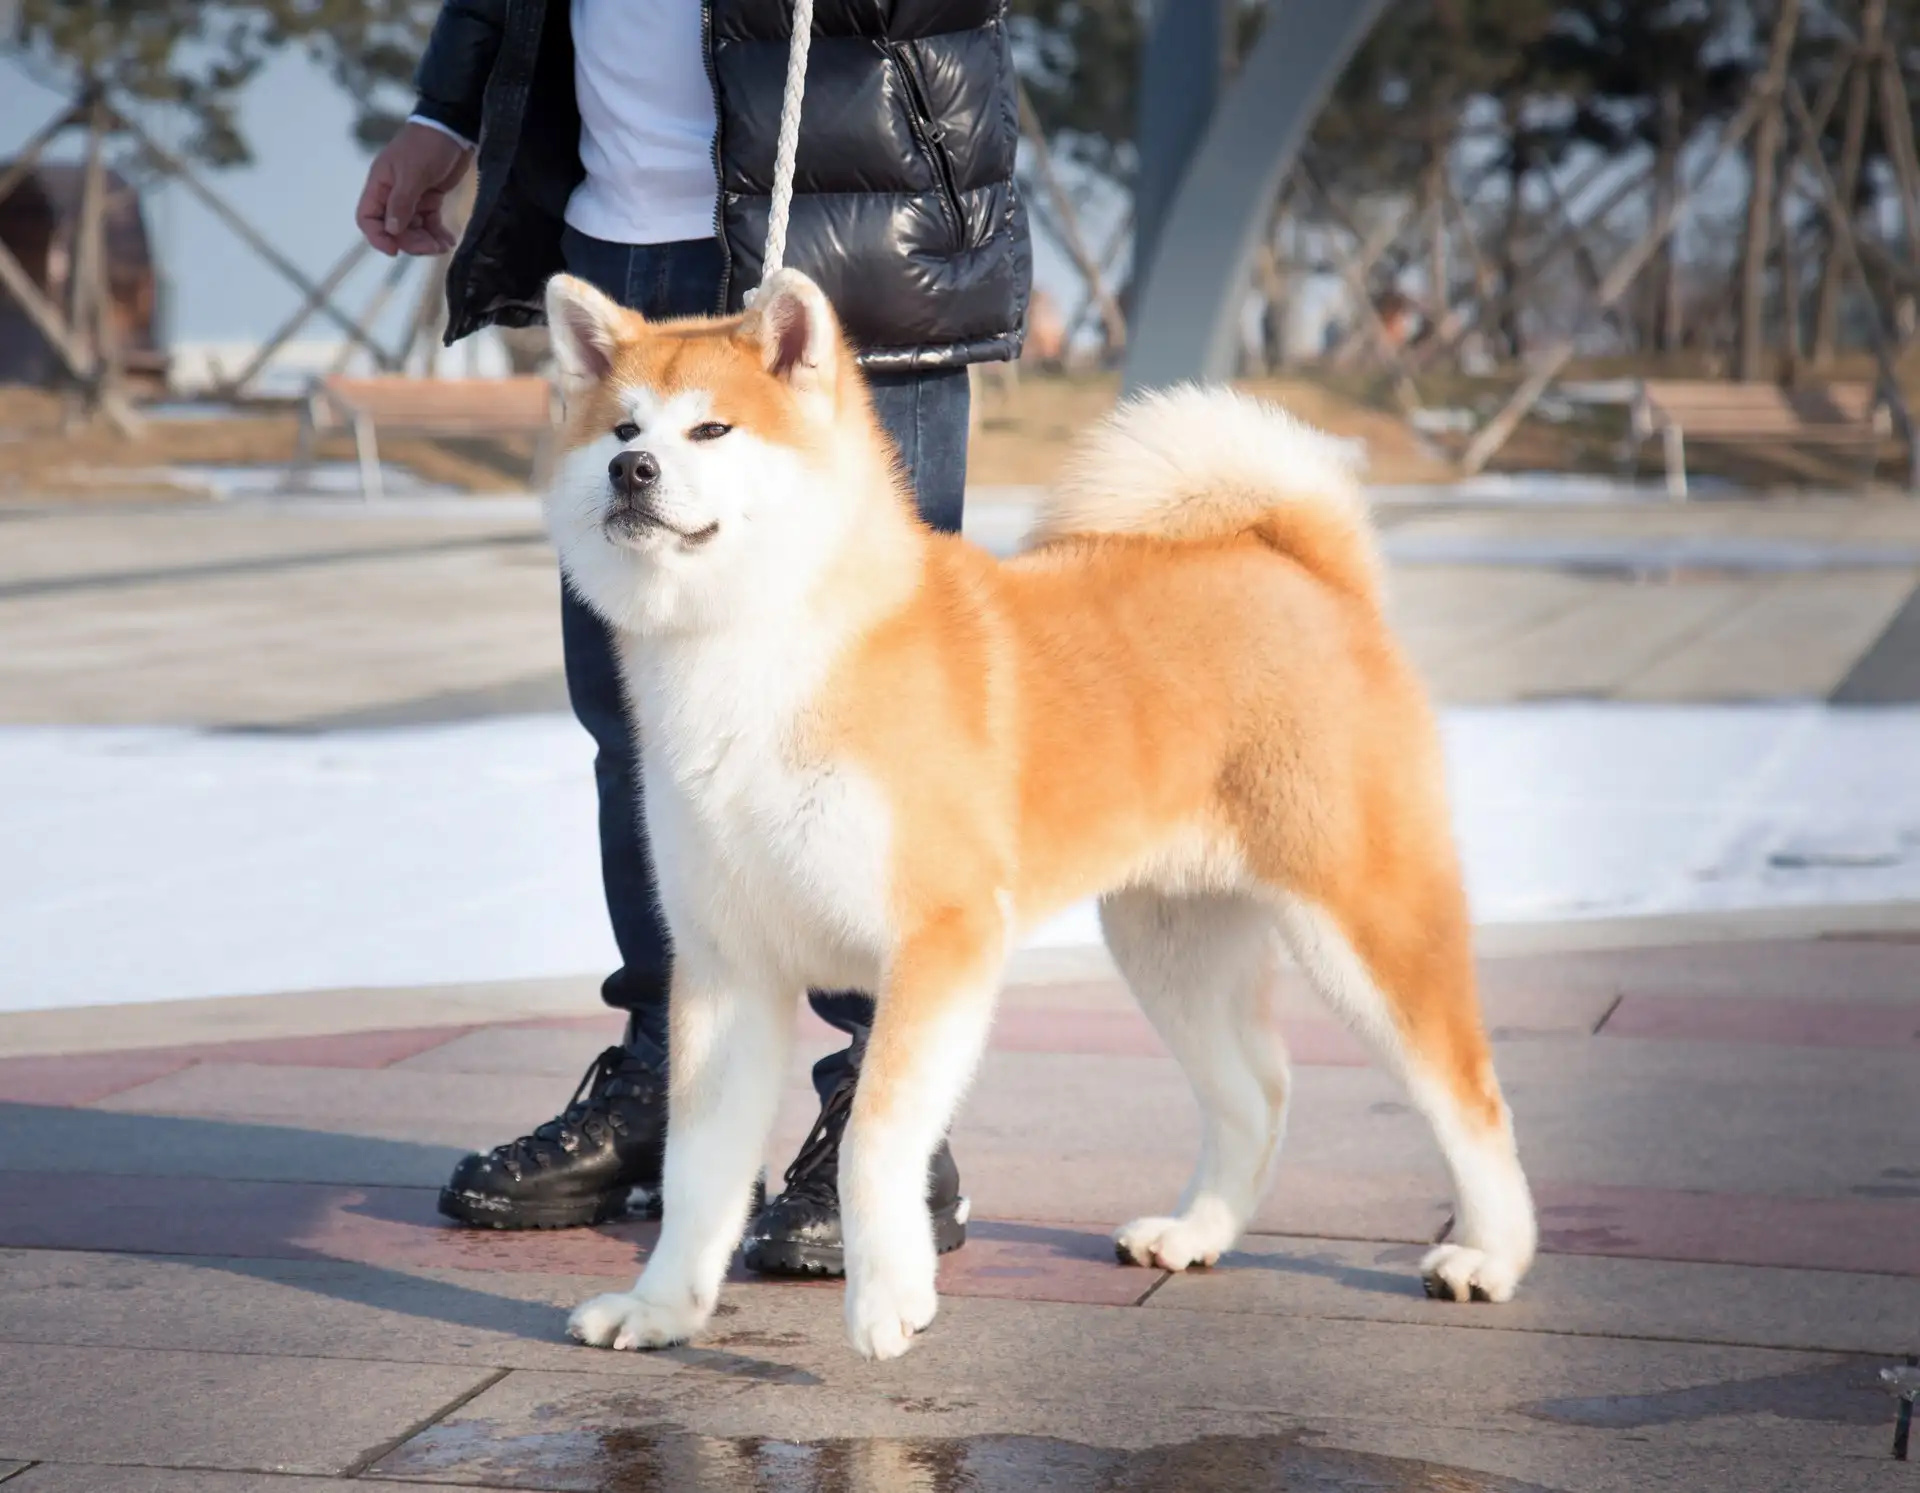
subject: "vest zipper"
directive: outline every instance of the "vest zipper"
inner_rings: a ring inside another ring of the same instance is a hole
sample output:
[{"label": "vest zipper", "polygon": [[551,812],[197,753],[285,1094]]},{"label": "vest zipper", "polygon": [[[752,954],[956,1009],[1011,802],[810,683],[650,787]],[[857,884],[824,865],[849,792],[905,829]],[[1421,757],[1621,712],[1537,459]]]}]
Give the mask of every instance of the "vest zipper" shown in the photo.
[{"label": "vest zipper", "polygon": [[935,168],[941,205],[958,248],[966,248],[966,237],[957,184],[950,159],[944,148],[945,129],[934,116],[915,64],[902,43],[887,42],[884,46],[906,85],[911,105],[910,118],[918,141]]},{"label": "vest zipper", "polygon": [[703,61],[714,105],[714,127],[710,152],[715,181],[715,201],[713,217],[713,231],[721,253],[721,270],[715,314],[725,315],[729,307],[732,256],[725,229],[726,194],[722,161],[722,114],[717,75],[713,52],[713,0],[701,0],[701,40]]}]

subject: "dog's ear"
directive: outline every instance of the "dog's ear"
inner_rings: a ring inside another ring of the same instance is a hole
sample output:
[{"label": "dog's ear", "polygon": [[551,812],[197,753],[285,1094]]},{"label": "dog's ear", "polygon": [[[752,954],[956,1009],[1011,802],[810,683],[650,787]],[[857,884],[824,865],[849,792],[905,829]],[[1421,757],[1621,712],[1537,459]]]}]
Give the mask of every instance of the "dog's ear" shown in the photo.
[{"label": "dog's ear", "polygon": [[842,341],[838,321],[825,295],[811,279],[797,270],[781,269],[760,287],[740,328],[739,337],[757,346],[765,370],[800,392],[819,392],[831,395],[839,375]]},{"label": "dog's ear", "polygon": [[617,351],[641,319],[581,279],[561,273],[549,279],[545,294],[547,319],[555,358],[564,386],[571,388],[598,383],[610,374]]}]

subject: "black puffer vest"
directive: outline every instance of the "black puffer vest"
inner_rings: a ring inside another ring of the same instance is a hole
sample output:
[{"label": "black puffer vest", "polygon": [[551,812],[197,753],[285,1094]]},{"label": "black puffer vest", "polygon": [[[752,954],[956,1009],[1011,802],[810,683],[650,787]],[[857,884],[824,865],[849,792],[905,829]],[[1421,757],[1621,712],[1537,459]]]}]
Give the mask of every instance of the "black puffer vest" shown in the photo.
[{"label": "black puffer vest", "polygon": [[[1032,268],[1026,218],[1013,181],[1019,121],[1003,0],[817,0],[786,259],[822,284],[868,368],[931,368],[1010,358],[1018,353]],[[543,282],[561,267],[562,213],[582,173],[567,0],[446,0],[417,74],[418,112],[479,141],[477,202],[448,278],[449,342],[489,324],[523,326],[541,321]],[[737,310],[760,276],[790,31],[791,6],[781,0],[703,0],[707,64],[716,99],[716,230],[728,263],[715,310]]]}]

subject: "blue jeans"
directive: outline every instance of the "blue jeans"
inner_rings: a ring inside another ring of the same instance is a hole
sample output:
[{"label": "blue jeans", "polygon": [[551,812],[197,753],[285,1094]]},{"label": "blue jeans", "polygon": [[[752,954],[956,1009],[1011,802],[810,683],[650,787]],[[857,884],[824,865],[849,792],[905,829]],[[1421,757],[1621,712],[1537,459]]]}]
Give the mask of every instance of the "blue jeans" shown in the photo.
[{"label": "blue jeans", "polygon": [[[640,765],[626,712],[621,677],[611,637],[604,623],[563,586],[563,641],[569,697],[576,716],[595,741],[600,845],[605,896],[622,965],[601,987],[604,1001],[630,1013],[629,1044],[665,1053],[671,953],[668,934],[659,911],[650,852],[639,822]],[[869,374],[868,382],[877,416],[897,446],[914,483],[920,515],[936,530],[959,532],[963,509],[970,396],[966,369]],[[634,246],[597,241],[568,227],[563,244],[568,271],[650,318],[708,314],[717,304],[722,256],[714,239]],[[808,998],[819,1016],[854,1039],[848,1049],[820,1060],[812,1076],[822,1098],[858,1065],[873,1015],[872,998],[863,992],[814,992]]]}]

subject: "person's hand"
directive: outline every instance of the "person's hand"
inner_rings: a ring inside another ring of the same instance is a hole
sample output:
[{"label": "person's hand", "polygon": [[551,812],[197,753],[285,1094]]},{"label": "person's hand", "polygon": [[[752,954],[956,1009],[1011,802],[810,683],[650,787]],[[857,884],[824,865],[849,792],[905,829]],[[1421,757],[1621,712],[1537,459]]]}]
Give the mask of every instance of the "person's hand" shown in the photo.
[{"label": "person's hand", "polygon": [[451,136],[427,126],[408,121],[373,160],[356,212],[356,222],[368,242],[383,254],[436,255],[453,250],[457,241],[440,216],[445,198],[468,168],[472,152]]}]

